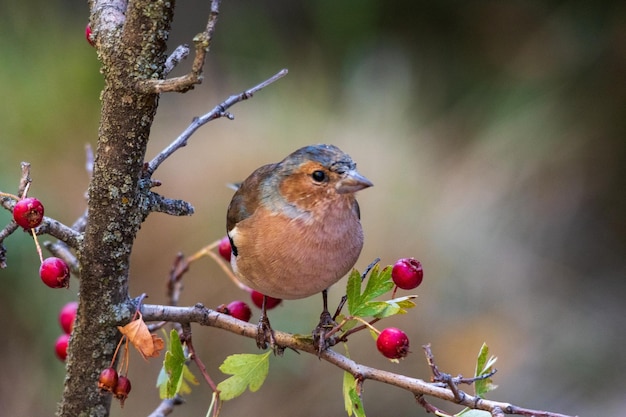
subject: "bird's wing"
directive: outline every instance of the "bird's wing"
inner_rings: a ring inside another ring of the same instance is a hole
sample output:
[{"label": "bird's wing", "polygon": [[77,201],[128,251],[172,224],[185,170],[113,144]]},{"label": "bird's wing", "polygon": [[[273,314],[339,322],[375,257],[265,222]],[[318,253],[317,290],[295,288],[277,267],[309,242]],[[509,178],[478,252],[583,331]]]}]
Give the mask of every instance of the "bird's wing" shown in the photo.
[{"label": "bird's wing", "polygon": [[242,183],[234,195],[228,208],[227,215],[227,231],[229,232],[241,221],[251,216],[257,209],[261,201],[261,195],[260,188],[261,182],[269,176],[274,170],[277,164],[268,164],[257,169]]}]

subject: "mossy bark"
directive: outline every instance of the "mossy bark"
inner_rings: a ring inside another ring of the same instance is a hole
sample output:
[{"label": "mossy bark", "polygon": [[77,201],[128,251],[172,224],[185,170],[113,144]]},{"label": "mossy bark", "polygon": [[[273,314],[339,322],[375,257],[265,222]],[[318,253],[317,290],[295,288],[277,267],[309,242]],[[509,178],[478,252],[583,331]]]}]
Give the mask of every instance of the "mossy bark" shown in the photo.
[{"label": "mossy bark", "polygon": [[91,182],[89,188],[88,219],[83,242],[77,254],[80,265],[79,309],[70,346],[63,398],[58,410],[58,416],[108,416],[111,403],[111,394],[101,394],[97,387],[98,373],[110,365],[119,336],[116,325],[129,319],[132,314],[128,301],[129,262],[134,240],[145,216],[141,202],[140,181],[150,130],[158,105],[158,94],[140,94],[135,87],[138,81],[160,77],[165,59],[166,44],[174,9],[174,1],[131,0],[127,5],[122,1],[95,1],[91,2],[92,17],[91,21],[105,82],[102,98],[102,107],[98,142]]}]

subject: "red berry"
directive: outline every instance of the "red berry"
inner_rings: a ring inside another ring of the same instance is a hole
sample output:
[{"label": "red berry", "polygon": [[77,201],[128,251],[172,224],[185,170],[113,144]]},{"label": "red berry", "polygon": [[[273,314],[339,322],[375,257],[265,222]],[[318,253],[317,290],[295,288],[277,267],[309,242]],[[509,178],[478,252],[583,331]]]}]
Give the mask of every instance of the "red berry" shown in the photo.
[{"label": "red berry", "polygon": [[119,376],[117,382],[114,389],[113,388],[113,393],[118,400],[120,400],[121,406],[123,407],[125,399],[127,398],[129,393],[131,390],[131,385],[130,381],[127,377],[123,376]]},{"label": "red berry", "polygon": [[30,229],[39,226],[43,220],[44,212],[44,208],[42,204],[38,199],[29,197],[30,198],[23,198],[16,203],[13,210],[13,218],[17,224],[25,229]]},{"label": "red berry", "polygon": [[[263,299],[264,295],[257,291],[253,290],[251,293],[251,297],[252,301],[258,308],[262,308]],[[267,296],[266,305],[266,310],[272,309],[279,305],[282,301],[282,299]]]},{"label": "red berry", "polygon": [[226,308],[226,313],[240,320],[247,322],[250,320],[252,313],[249,306],[243,301],[236,300],[228,304]]},{"label": "red berry", "polygon": [[67,334],[63,334],[57,338],[55,345],[55,351],[57,356],[61,361],[65,361],[65,360],[67,356],[67,350],[70,337],[71,336]]},{"label": "red berry", "polygon": [[225,237],[221,239],[218,247],[218,251],[221,256],[228,262],[230,262],[232,253],[231,244],[229,239],[227,235]]},{"label": "red berry", "polygon": [[70,273],[69,268],[65,262],[62,259],[54,257],[50,257],[45,259],[41,265],[39,273],[42,280],[45,284],[52,288],[68,288],[69,286]]},{"label": "red berry", "polygon": [[404,358],[409,352],[409,340],[406,334],[402,330],[390,327],[383,330],[378,337],[376,343],[378,349],[386,358],[395,359]]},{"label": "red berry", "polygon": [[87,41],[92,47],[95,46],[95,43],[93,39],[92,38],[92,33],[91,28],[89,22],[86,26],[85,31],[85,37]]},{"label": "red berry", "polygon": [[419,286],[423,279],[423,269],[421,263],[413,258],[402,258],[395,263],[392,269],[391,276],[393,281],[399,288],[407,290],[413,289]]},{"label": "red berry", "polygon": [[98,388],[105,391],[112,392],[117,385],[118,381],[118,376],[117,372],[114,368],[110,367],[104,369],[100,374],[98,384]]},{"label": "red berry", "polygon": [[75,300],[64,305],[60,311],[59,316],[59,321],[62,328],[66,334],[70,334],[72,332],[73,326],[77,311],[78,307],[78,304]]}]

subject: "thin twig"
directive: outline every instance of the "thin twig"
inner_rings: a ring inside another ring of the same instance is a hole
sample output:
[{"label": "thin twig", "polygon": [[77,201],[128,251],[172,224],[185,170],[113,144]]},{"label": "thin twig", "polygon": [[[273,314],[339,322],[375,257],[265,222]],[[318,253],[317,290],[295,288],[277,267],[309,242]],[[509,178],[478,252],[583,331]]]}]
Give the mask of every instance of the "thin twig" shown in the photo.
[{"label": "thin twig", "polygon": [[163,75],[166,76],[172,71],[179,62],[187,58],[189,54],[190,50],[188,45],[184,44],[185,45],[179,45],[168,57],[164,65]]},{"label": "thin twig", "polygon": [[198,367],[205,380],[212,390],[214,392],[219,392],[217,386],[209,375],[205,366],[199,357],[196,353],[195,349],[192,342],[192,335],[191,331],[190,322],[182,325],[183,333],[183,339],[189,350],[190,357]]},{"label": "thin twig", "polygon": [[22,173],[18,189],[18,196],[22,198],[24,197],[28,187],[31,182],[30,173],[30,163],[26,162],[21,162],[21,171]]},{"label": "thin twig", "polygon": [[225,111],[237,103],[251,98],[255,93],[283,77],[288,73],[287,69],[283,69],[271,77],[259,84],[239,94],[231,96],[204,115],[193,119],[192,123],[169,145],[151,160],[146,166],[144,175],[149,178],[161,164],[176,151],[182,147],[186,146],[188,140],[196,130],[205,124],[215,119],[222,117],[232,118],[232,116]]}]

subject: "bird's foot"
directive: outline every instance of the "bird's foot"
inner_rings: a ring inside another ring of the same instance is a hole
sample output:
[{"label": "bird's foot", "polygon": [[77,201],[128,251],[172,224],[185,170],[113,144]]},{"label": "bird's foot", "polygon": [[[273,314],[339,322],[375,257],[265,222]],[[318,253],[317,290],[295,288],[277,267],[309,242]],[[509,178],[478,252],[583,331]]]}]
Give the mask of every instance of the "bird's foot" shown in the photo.
[{"label": "bird's foot", "polygon": [[282,355],[284,348],[278,345],[275,338],[274,332],[271,326],[267,315],[262,315],[259,321],[257,329],[256,343],[258,348],[263,350],[268,348],[268,345],[276,355]]},{"label": "bird's foot", "polygon": [[329,312],[325,309],[320,316],[320,321],[316,328],[313,331],[313,336],[314,344],[318,351],[318,356],[320,356],[323,351],[327,349],[327,348],[336,344],[336,338],[332,334],[329,338],[328,334],[337,324],[332,318]]}]

